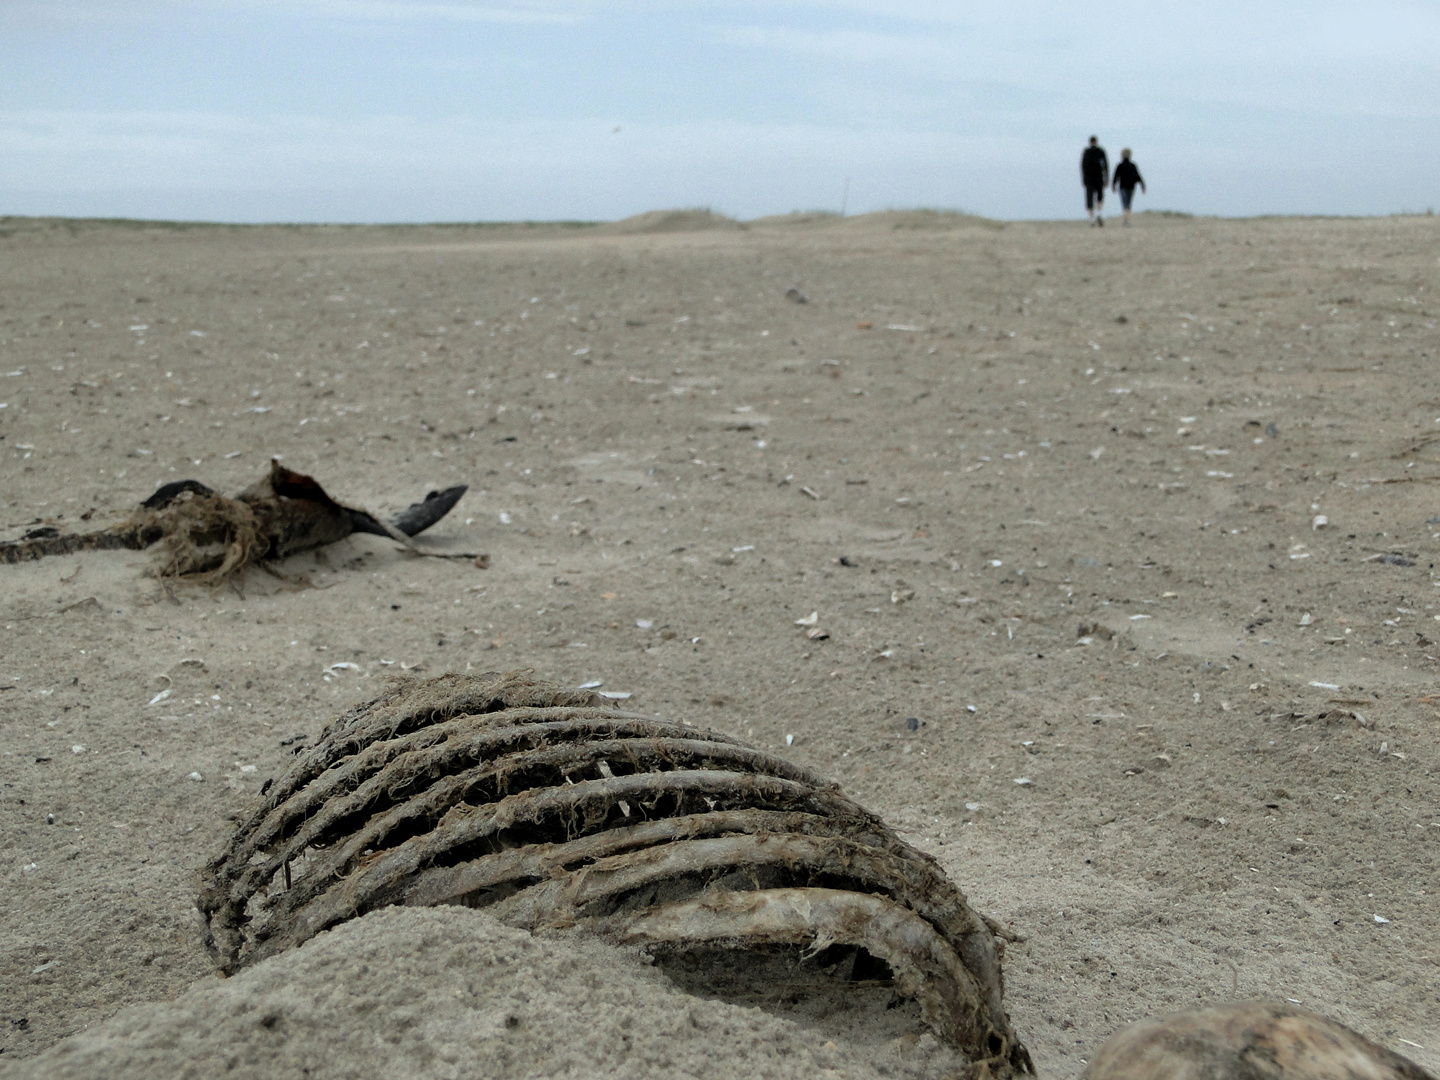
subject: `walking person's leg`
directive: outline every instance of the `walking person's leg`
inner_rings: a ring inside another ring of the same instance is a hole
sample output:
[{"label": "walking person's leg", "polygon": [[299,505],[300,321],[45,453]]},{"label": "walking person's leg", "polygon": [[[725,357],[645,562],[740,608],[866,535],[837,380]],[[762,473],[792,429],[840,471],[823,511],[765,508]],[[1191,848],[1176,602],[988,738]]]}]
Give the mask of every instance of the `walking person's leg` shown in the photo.
[{"label": "walking person's leg", "polygon": [[1123,212],[1123,225],[1128,228],[1131,224],[1131,208],[1134,192],[1134,188],[1126,187],[1121,187],[1119,191]]},{"label": "walking person's leg", "polygon": [[1101,215],[1103,207],[1104,188],[1087,185],[1086,190],[1086,206],[1092,225],[1103,227],[1103,219]]}]

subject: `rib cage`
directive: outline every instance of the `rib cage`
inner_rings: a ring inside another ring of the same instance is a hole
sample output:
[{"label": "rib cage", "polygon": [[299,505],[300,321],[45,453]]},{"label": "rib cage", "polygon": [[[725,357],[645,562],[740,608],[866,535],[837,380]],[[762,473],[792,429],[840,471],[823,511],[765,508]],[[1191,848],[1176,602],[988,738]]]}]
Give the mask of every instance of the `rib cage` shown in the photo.
[{"label": "rib cage", "polygon": [[532,929],[578,925],[613,940],[670,948],[802,946],[815,953],[835,944],[860,947],[889,964],[900,992],[919,1001],[922,1017],[936,1034],[997,1074],[1034,1071],[1003,1010],[999,947],[989,928],[931,858],[905,844],[883,822],[808,770],[713,732],[618,710],[596,695],[532,681],[522,672],[408,680],[335,720],[284,776],[263,788],[262,800],[209,867],[209,880],[197,903],[208,922],[207,943],[227,973],[301,943],[344,920],[383,906],[456,904],[488,908],[505,922]]}]

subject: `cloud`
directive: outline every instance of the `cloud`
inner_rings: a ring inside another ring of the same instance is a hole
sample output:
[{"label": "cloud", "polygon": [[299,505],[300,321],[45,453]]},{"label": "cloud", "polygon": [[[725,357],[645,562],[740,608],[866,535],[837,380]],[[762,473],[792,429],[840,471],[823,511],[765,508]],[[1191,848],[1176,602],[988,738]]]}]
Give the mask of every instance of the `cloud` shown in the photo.
[{"label": "cloud", "polygon": [[485,4],[418,2],[405,0],[290,0],[284,3],[265,3],[263,6],[344,21],[437,22],[565,25],[583,21],[586,16],[585,7],[575,4],[515,3],[503,5]]},{"label": "cloud", "polygon": [[923,62],[937,64],[957,58],[958,43],[925,35],[888,33],[857,29],[812,30],[770,25],[712,25],[702,31],[703,39],[713,44],[804,53],[851,62]]},{"label": "cloud", "polygon": [[239,15],[317,19],[339,24],[350,22],[515,24],[572,25],[590,18],[595,3],[536,0],[513,0],[501,3],[435,2],[431,0],[198,0],[143,0],[133,3],[118,3],[113,0],[51,0],[43,3],[32,0],[0,0],[0,27],[14,30],[79,29],[96,26],[162,25]]},{"label": "cloud", "polygon": [[[1387,3],[1372,10],[1344,9],[1322,3],[1299,13],[1275,3],[1219,3],[1219,10],[1185,11],[1122,2],[1071,10],[1038,0],[1018,0],[1008,6],[958,11],[955,5],[916,2],[883,8],[890,18],[806,20],[795,3],[773,10],[765,21],[710,22],[701,33],[708,44],[755,52],[791,53],[832,71],[840,98],[875,100],[881,109],[928,98],[942,108],[983,104],[1001,118],[1042,106],[1030,121],[1044,125],[1062,102],[1080,103],[1092,116],[1114,115],[1134,101],[1164,108],[1179,122],[1203,123],[1206,111],[1249,111],[1257,120],[1289,114],[1307,121],[1327,118],[1416,119],[1440,116],[1432,88],[1440,72],[1440,57],[1427,44],[1440,34],[1440,13]],[[882,5],[858,1],[828,5],[864,15],[882,10]],[[1118,36],[1102,29],[1104,19],[1124,15],[1126,34]]]}]

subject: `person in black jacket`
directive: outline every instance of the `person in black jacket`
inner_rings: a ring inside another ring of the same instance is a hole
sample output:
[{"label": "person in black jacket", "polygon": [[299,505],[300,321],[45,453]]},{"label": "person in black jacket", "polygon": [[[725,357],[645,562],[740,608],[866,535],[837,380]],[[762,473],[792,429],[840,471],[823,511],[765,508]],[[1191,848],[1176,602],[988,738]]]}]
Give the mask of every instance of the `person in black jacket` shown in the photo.
[{"label": "person in black jacket", "polygon": [[1126,147],[1122,152],[1122,160],[1115,168],[1112,187],[1119,191],[1123,212],[1123,223],[1126,228],[1130,226],[1131,205],[1135,188],[1138,186],[1144,194],[1146,191],[1144,180],[1131,158],[1132,151]]},{"label": "person in black jacket", "polygon": [[1086,196],[1086,208],[1092,224],[1103,228],[1103,217],[1101,213],[1105,191],[1110,178],[1107,154],[1098,144],[1098,137],[1091,135],[1087,149],[1083,151],[1081,161],[1081,174]]}]

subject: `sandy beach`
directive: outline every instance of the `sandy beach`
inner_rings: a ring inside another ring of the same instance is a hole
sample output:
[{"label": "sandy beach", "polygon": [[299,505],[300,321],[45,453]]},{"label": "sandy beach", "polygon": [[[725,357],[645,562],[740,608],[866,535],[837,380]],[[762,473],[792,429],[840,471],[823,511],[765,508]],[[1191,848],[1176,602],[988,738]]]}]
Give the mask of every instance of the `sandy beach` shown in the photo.
[{"label": "sandy beach", "polygon": [[[119,522],[161,484],[190,477],[232,495],[263,475],[272,457],[382,517],[454,483],[470,490],[419,547],[490,555],[489,566],[412,555],[384,537],[358,535],[215,589],[155,579],[153,552],[106,551],[0,566],[0,1077],[115,1075],[354,1075],[359,1060],[404,1076],[942,1076],[954,1063],[916,1031],[840,1029],[775,1002],[732,1004],[695,996],[632,953],[562,936],[528,939],[469,910],[380,912],[229,981],[218,979],[194,910],[202,873],[267,780],[344,708],[377,695],[391,675],[524,669],[570,687],[597,680],[631,709],[717,729],[830,776],[943,866],[976,908],[1015,932],[1004,959],[1010,1017],[1044,1077],[1074,1077],[1114,1029],[1145,1016],[1242,997],[1296,1001],[1440,1071],[1440,573],[1439,223],[1432,217],[1225,220],[1139,213],[1134,226],[999,222],[919,210],[843,218],[806,214],[739,224],[701,212],[660,213],[602,226],[232,227],[0,218],[0,540]],[[514,1001],[492,993],[449,1020],[455,964],[522,972],[535,1020],[506,1029]],[[257,1024],[269,994],[312,1019],[282,1034]],[[632,1060],[629,1041],[581,1052],[624,1020],[647,1032]],[[329,999],[343,983],[375,1008]],[[381,1027],[370,1057],[346,1056]]]}]

